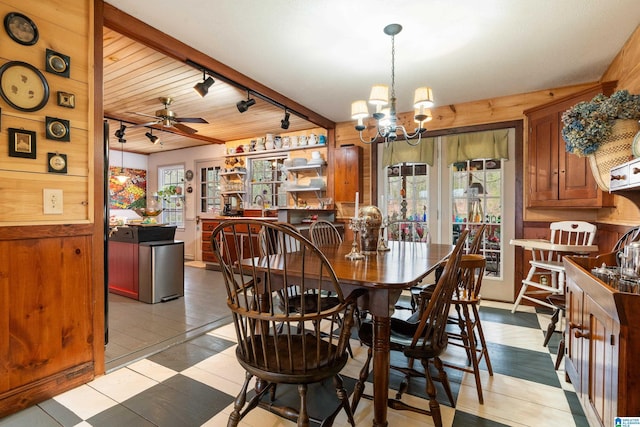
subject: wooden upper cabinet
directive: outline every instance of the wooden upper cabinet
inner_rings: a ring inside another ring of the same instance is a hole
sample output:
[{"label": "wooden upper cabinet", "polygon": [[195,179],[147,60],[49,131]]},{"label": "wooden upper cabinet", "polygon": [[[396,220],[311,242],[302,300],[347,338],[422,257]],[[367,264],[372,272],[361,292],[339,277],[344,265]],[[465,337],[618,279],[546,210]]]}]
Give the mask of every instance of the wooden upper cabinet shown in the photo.
[{"label": "wooden upper cabinet", "polygon": [[336,202],[353,202],[355,199],[355,193],[359,192],[362,198],[362,148],[358,146],[346,146],[334,149],[334,196]]},{"label": "wooden upper cabinet", "polygon": [[561,135],[562,125],[561,117],[562,113],[579,102],[591,100],[598,93],[609,95],[613,92],[616,82],[610,82],[595,86],[571,96],[525,111],[529,126],[528,159],[529,192],[528,197],[528,207],[565,208],[591,207],[596,208],[612,205],[613,198],[609,193],[601,191],[597,186],[589,165],[588,158],[566,152],[565,142]]}]

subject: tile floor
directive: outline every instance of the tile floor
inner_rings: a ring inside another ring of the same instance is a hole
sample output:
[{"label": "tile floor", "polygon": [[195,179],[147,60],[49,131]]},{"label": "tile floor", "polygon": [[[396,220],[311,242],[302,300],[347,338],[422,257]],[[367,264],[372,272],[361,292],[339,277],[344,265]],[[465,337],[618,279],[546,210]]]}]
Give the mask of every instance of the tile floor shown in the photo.
[{"label": "tile floor", "polygon": [[[234,331],[229,324],[113,371],[89,383],[13,415],[0,420],[0,426],[172,426],[225,426],[235,397],[241,386],[244,374],[234,355]],[[564,382],[564,370],[553,371],[558,337],[553,338],[548,349],[541,346],[549,315],[531,307],[520,307],[518,313],[510,314],[510,305],[485,301],[481,307],[481,315],[494,371],[492,378],[483,370],[482,381],[485,401],[483,405],[478,403],[474,380],[470,374],[448,370],[456,402],[455,409],[450,407],[443,392],[439,394],[445,426],[588,426],[571,384]],[[241,426],[262,427],[294,426],[296,424],[257,408],[241,421]],[[430,417],[408,412],[389,409],[389,426],[407,427],[433,425]],[[355,354],[344,371],[346,387],[351,389],[367,350],[354,339],[352,346]],[[372,422],[372,406],[370,400],[362,400],[355,415],[358,426],[370,426]],[[314,388],[311,409],[326,409],[335,396]],[[405,398],[408,403],[423,405],[424,385],[416,381]],[[335,426],[347,426],[346,418],[342,412],[336,421]],[[391,375],[391,388],[397,387],[399,377]],[[460,357],[452,349],[448,357]]]}]

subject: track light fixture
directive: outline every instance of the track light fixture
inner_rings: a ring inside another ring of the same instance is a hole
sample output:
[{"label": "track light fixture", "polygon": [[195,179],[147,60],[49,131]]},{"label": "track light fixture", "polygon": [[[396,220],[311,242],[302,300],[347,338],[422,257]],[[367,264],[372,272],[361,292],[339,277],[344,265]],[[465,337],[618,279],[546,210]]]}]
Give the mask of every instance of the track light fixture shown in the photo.
[{"label": "track light fixture", "polygon": [[239,112],[243,113],[249,109],[249,107],[253,106],[255,103],[255,99],[251,98],[250,97],[250,92],[247,92],[247,101],[243,100],[239,101],[236,105]]},{"label": "track light fixture", "polygon": [[159,137],[153,135],[153,128],[150,128],[150,132],[146,132],[145,135],[150,141],[151,143],[155,145],[156,144],[159,142]]},{"label": "track light fixture", "polygon": [[281,121],[281,128],[286,130],[287,129],[289,128],[290,124],[289,120],[290,116],[290,114],[285,108],[285,113],[284,117]]},{"label": "track light fixture", "polygon": [[114,135],[118,138],[118,142],[123,143],[127,142],[126,141],[124,138],[125,134],[126,126],[122,124],[122,122],[121,121],[119,129],[115,131]]},{"label": "track light fixture", "polygon": [[215,81],[214,80],[211,76],[207,77],[206,73],[207,72],[203,70],[203,80],[202,82],[198,82],[194,87],[194,89],[201,97],[205,97],[208,93],[209,88],[213,85]]}]

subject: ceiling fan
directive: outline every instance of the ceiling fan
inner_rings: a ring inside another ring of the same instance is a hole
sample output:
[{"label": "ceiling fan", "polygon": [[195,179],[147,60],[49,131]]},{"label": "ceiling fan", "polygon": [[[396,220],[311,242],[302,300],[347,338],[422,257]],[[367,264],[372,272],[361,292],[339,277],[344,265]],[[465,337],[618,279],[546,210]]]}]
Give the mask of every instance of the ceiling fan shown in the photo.
[{"label": "ceiling fan", "polygon": [[151,117],[156,120],[153,121],[132,126],[132,128],[139,127],[144,127],[156,125],[161,125],[168,128],[171,127],[188,134],[193,134],[197,132],[197,130],[181,123],[198,123],[207,124],[208,122],[201,118],[186,118],[178,117],[169,107],[173,100],[171,97],[162,97],[158,99],[164,104],[164,108],[156,111],[155,115],[151,115],[143,113],[133,112],[130,114],[135,114],[147,117]]}]

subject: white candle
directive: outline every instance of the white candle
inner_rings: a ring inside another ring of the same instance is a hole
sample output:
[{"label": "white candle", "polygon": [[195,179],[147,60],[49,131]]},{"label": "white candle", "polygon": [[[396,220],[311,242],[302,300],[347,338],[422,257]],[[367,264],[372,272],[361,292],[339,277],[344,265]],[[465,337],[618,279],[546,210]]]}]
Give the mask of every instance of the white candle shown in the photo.
[{"label": "white candle", "polygon": [[355,195],[355,210],[354,217],[358,218],[359,202],[359,192],[356,192]]},{"label": "white candle", "polygon": [[387,210],[386,204],[385,203],[385,199],[384,195],[382,195],[380,196],[381,200],[381,203],[383,219],[386,218]]}]

